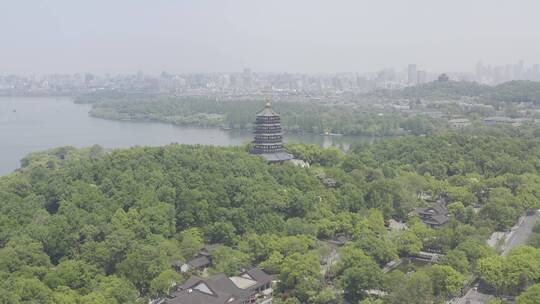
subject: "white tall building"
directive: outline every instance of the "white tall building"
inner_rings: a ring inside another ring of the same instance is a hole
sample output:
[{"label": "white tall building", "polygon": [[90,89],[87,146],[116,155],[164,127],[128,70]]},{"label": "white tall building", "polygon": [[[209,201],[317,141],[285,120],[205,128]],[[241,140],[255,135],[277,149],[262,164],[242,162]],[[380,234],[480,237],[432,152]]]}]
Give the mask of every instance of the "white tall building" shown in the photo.
[{"label": "white tall building", "polygon": [[417,76],[417,68],[416,64],[409,64],[408,69],[408,84],[411,85],[416,85],[418,81]]},{"label": "white tall building", "polygon": [[427,82],[426,78],[427,78],[425,70],[418,70],[417,73],[417,84],[422,84]]}]

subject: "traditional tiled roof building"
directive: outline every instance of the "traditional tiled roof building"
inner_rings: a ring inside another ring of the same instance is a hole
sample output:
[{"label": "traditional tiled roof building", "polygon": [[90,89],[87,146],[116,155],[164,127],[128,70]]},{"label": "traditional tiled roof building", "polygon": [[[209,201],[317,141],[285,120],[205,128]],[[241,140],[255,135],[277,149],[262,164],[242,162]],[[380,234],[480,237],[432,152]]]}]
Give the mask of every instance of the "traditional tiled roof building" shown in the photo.
[{"label": "traditional tiled roof building", "polygon": [[280,119],[280,115],[273,110],[269,101],[263,110],[257,114],[255,124],[254,137],[252,153],[261,155],[270,162],[283,162],[293,159],[292,155],[284,151],[283,146],[283,136]]},{"label": "traditional tiled roof building", "polygon": [[444,204],[444,203],[437,202],[431,206],[426,208],[417,208],[413,210],[413,214],[418,215],[423,222],[428,226],[432,228],[436,228],[441,226],[445,224],[450,220],[448,216],[449,214],[448,210]]},{"label": "traditional tiled roof building", "polygon": [[224,274],[218,274],[205,279],[195,276],[191,276],[185,283],[181,285],[160,303],[167,304],[266,304],[272,304],[272,278],[262,270],[255,268],[244,272],[238,276],[228,277]]}]

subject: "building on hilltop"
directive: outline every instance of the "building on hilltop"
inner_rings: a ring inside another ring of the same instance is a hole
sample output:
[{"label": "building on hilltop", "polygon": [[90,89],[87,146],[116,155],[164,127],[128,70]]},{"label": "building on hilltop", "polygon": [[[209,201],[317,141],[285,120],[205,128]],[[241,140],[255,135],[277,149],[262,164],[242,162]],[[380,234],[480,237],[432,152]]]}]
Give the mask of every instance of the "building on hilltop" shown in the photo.
[{"label": "building on hilltop", "polygon": [[283,136],[280,119],[280,115],[273,110],[270,102],[267,102],[265,108],[256,115],[255,127],[252,153],[255,154],[260,155],[270,162],[275,163],[279,163],[292,160],[293,156],[283,150]]},{"label": "building on hilltop", "polygon": [[210,245],[205,245],[197,255],[197,256],[190,260],[185,263],[182,263],[178,261],[173,261],[172,266],[175,270],[179,272],[184,273],[192,271],[204,271],[208,268],[212,266],[212,256],[216,248],[220,247],[220,244],[212,244]]},{"label": "building on hilltop", "polygon": [[240,274],[239,276],[228,277],[224,274],[218,274],[205,279],[195,276],[188,279],[185,283],[178,287],[166,298],[159,303],[166,304],[250,304],[254,303],[259,304],[272,304],[272,277],[260,269],[254,268]]},{"label": "building on hilltop", "polygon": [[436,228],[440,227],[450,221],[449,212],[447,208],[443,202],[437,202],[432,205],[426,208],[417,208],[412,211],[412,214],[418,216],[424,224],[432,228]]},{"label": "building on hilltop", "polygon": [[448,82],[450,79],[448,75],[444,73],[440,75],[439,74],[438,81],[441,82]]},{"label": "building on hilltop", "polygon": [[506,125],[510,126],[517,127],[521,125],[521,121],[517,119],[515,119],[508,117],[501,117],[497,116],[499,117],[488,117],[483,119],[483,123],[486,125]]},{"label": "building on hilltop", "polygon": [[452,119],[448,121],[448,122],[452,128],[459,129],[463,129],[471,124],[470,120],[465,118],[459,118],[455,119]]}]

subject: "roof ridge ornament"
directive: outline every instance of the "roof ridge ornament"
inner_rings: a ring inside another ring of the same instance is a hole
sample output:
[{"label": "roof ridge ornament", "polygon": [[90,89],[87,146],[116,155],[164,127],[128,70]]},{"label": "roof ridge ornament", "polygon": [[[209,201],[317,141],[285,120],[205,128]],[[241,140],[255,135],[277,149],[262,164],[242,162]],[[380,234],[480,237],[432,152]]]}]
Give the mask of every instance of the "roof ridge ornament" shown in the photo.
[{"label": "roof ridge ornament", "polygon": [[272,106],[271,99],[268,97],[264,98],[266,99],[266,102],[265,107],[267,108],[271,108]]}]

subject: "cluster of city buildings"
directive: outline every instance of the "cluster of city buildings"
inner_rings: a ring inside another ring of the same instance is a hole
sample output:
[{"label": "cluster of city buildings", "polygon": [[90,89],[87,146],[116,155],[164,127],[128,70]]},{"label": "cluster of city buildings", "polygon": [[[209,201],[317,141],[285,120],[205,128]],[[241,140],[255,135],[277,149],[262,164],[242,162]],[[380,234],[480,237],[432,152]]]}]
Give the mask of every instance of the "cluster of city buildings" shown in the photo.
[{"label": "cluster of city buildings", "polygon": [[[368,73],[338,73],[316,74],[294,73],[258,73],[246,67],[243,71],[226,73],[193,73],[175,74],[163,72],[158,75],[149,75],[140,71],[134,74],[109,74],[99,75],[88,73],[37,75],[26,76],[16,75],[0,75],[0,95],[30,96],[35,95],[70,95],[101,90],[111,90],[152,93],[169,93],[191,95],[205,95],[218,94],[241,95],[274,92],[281,92],[293,94],[305,94],[322,97],[343,92],[367,92],[377,89],[397,89],[421,84],[437,80],[440,73],[431,73],[413,63],[402,69],[390,68]],[[493,85],[512,80],[533,80],[540,81],[540,67],[538,63],[527,67],[522,60],[518,63],[496,66],[477,64],[475,73],[453,73],[450,78],[454,80],[476,81],[480,83]]]},{"label": "cluster of city buildings", "polygon": [[526,66],[523,60],[516,64],[496,65],[495,66],[489,65],[485,65],[480,62],[476,64],[476,81],[485,84],[494,85],[513,80],[523,80],[540,81],[540,64],[534,64],[530,66]]},{"label": "cluster of city buildings", "polygon": [[237,95],[262,94],[270,92],[295,94],[304,93],[322,97],[326,94],[338,93],[347,91],[366,92],[375,88],[377,79],[369,76],[355,73],[315,74],[269,73],[254,73],[249,69],[245,69],[241,72],[227,73],[202,73],[174,74],[163,72],[158,75],[151,75],[140,72],[136,74],[125,75],[66,74],[62,74],[23,76],[16,75],[0,76],[0,95],[21,96],[44,95],[71,95],[102,90],[113,90],[130,92],[159,93],[171,93],[181,95]]},{"label": "cluster of city buildings", "polygon": [[407,73],[403,72],[397,73],[392,69],[387,69],[374,73],[343,73],[321,74],[279,73],[256,73],[249,69],[245,69],[241,72],[225,73],[202,73],[174,74],[163,72],[158,75],[151,75],[140,72],[134,74],[120,75],[97,75],[89,73],[37,75],[26,76],[14,75],[0,76],[0,96],[34,96],[51,95],[55,96],[72,95],[103,90],[111,90],[131,92],[158,93],[171,93],[181,95],[233,95],[237,96],[263,94],[270,92],[290,94],[304,94],[314,97],[323,98],[333,94],[339,94],[345,92],[368,92],[376,88],[395,89],[435,80],[437,75],[429,74],[422,70],[417,70],[415,65],[410,65]]}]

